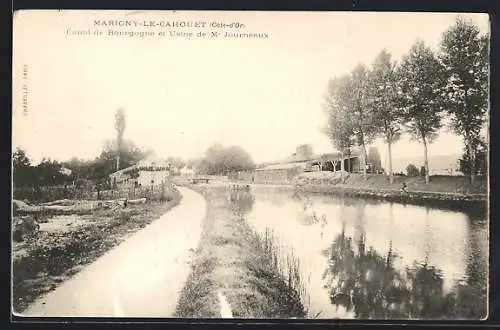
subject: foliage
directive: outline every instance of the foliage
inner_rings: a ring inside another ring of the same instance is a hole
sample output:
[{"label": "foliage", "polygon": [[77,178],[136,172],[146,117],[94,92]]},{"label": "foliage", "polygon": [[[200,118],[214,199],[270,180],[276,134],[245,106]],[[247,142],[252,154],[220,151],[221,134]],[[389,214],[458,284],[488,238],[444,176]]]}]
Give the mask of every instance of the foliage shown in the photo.
[{"label": "foliage", "polygon": [[61,173],[62,164],[56,161],[44,158],[38,165],[34,166],[32,165],[30,160],[23,149],[19,148],[13,153],[13,182],[16,187],[30,187],[37,186],[60,185],[65,183],[69,180],[67,176]]},{"label": "foliage", "polygon": [[[481,139],[473,139],[472,144],[475,151],[475,155],[473,163],[471,162],[469,154],[468,148],[464,148],[464,152],[461,159],[459,159],[459,171],[466,175],[470,175],[472,173],[479,173],[483,175],[488,175],[488,150],[487,145],[485,141]],[[474,171],[471,171],[471,163],[474,167]]]},{"label": "foliage", "polygon": [[370,165],[370,167],[371,171],[377,173],[382,170],[382,166],[380,152],[379,154],[378,148],[374,147],[370,147],[368,153],[367,157],[367,161]]},{"label": "foliage", "polygon": [[365,145],[371,143],[374,139],[377,133],[373,124],[374,119],[373,115],[374,113],[368,108],[369,101],[368,97],[369,81],[368,82],[369,74],[368,69],[359,63],[350,73],[350,84],[349,111],[351,114],[353,128],[353,132],[355,136],[357,145],[362,146],[365,150]]},{"label": "foliage", "polygon": [[436,138],[437,132],[442,127],[441,116],[444,105],[442,94],[446,83],[443,68],[435,56],[430,48],[425,45],[422,41],[417,41],[411,48],[408,54],[405,55],[401,64],[398,70],[398,85],[400,89],[401,101],[404,110],[403,115],[406,128],[412,138],[422,143],[431,142]]},{"label": "foliage", "polygon": [[354,145],[354,132],[351,115],[349,108],[350,80],[348,76],[343,76],[339,78],[336,77],[330,81],[325,99],[324,108],[328,117],[328,124],[324,131],[336,149],[345,154]]},{"label": "foliage", "polygon": [[369,90],[369,104],[370,108],[373,113],[374,122],[383,138],[386,143],[393,143],[399,140],[401,135],[402,113],[399,96],[397,92],[397,85],[396,62],[391,61],[391,55],[388,51],[384,49],[379,54],[374,61],[372,65],[372,69],[370,73]]},{"label": "foliage", "polygon": [[362,147],[365,162],[367,157],[366,150],[366,144],[371,143],[375,138],[377,133],[376,128],[373,124],[374,118],[373,113],[368,106],[369,102],[369,72],[365,66],[358,64],[349,74],[337,79],[332,80],[328,92],[325,105],[328,116],[328,127],[326,132],[335,147],[344,153],[349,153],[351,147],[356,144]]},{"label": "foliage", "polygon": [[[451,126],[455,133],[462,136],[468,149],[469,161],[474,164],[475,153],[474,143],[486,121],[486,114],[488,110],[488,83],[489,67],[488,62],[489,52],[488,37],[480,34],[479,28],[470,22],[462,18],[457,18],[456,23],[442,35],[440,59],[444,67],[447,79],[446,94],[445,92],[447,110],[451,117]],[[474,171],[471,172],[471,179],[473,179]],[[475,168],[472,164],[468,168]]]},{"label": "foliage", "polygon": [[167,162],[171,165],[178,170],[182,169],[187,163],[186,161],[179,157],[172,157],[172,156],[167,158]]},{"label": "foliage", "polygon": [[404,121],[407,131],[413,139],[424,144],[424,161],[426,182],[429,183],[428,154],[428,144],[433,142],[437,135],[438,130],[442,127],[442,114],[444,107],[443,92],[446,82],[443,68],[435,56],[430,48],[425,45],[422,41],[417,41],[411,48],[408,54],[404,56],[398,71],[399,78],[398,83],[400,89],[401,103],[404,110],[403,115]]},{"label": "foliage", "polygon": [[[111,184],[108,175],[115,172],[116,166],[116,140],[106,142],[103,150],[99,156],[93,160],[85,160],[74,158],[63,163],[44,158],[38,165],[33,166],[25,151],[19,148],[13,153],[13,178],[14,184],[17,188],[26,187],[49,186],[55,186],[70,183],[81,183],[89,180],[98,183],[99,189],[103,189]],[[123,141],[121,163],[125,167],[130,167],[149,154],[143,151],[130,141]],[[71,175],[68,176],[60,172],[63,167],[71,170]],[[132,173],[137,177],[139,173]]]},{"label": "foliage", "polygon": [[31,162],[26,153],[22,148],[17,148],[12,157],[13,159],[13,167],[16,168],[28,167],[31,166]]},{"label": "foliage", "polygon": [[119,166],[122,164],[120,163],[121,159],[123,136],[126,126],[125,113],[123,109],[118,109],[115,115],[115,129],[117,133],[117,139],[116,137],[117,144],[116,153],[117,165],[116,170],[119,170],[125,166]]},{"label": "foliage", "polygon": [[419,176],[420,174],[420,173],[417,167],[413,164],[409,164],[406,168],[406,172],[408,176],[413,177]]},{"label": "foliage", "polygon": [[375,59],[372,65],[369,82],[368,94],[370,111],[372,112],[374,128],[378,134],[382,136],[384,141],[388,147],[389,169],[389,181],[393,182],[392,157],[392,153],[391,148],[392,144],[399,140],[401,136],[403,119],[400,101],[400,97],[397,92],[397,85],[396,62],[392,61],[390,53],[384,48]]},{"label": "foliage", "polygon": [[199,162],[198,169],[200,173],[212,175],[219,175],[223,174],[227,176],[228,172],[254,170],[255,165],[250,155],[242,148],[238,146],[231,146],[226,148],[219,144],[215,144],[209,148],[208,148],[203,159]]},{"label": "foliage", "polygon": [[28,200],[32,202],[46,202],[64,199],[91,199],[93,195],[92,189],[85,186],[75,186],[69,185],[65,187],[63,186],[45,186],[40,187],[38,186],[34,188],[30,187],[15,187],[13,191],[13,195],[15,199],[20,200]]},{"label": "foliage", "polygon": [[440,45],[440,51],[437,55],[421,41],[417,40],[399,66],[391,58],[391,54],[385,49],[378,54],[369,70],[362,65],[358,65],[347,75],[333,78],[329,83],[324,105],[328,118],[324,132],[337,150],[346,153],[355,145],[363,146],[375,138],[382,137],[388,147],[390,183],[392,180],[392,144],[398,141],[403,133],[403,128],[414,139],[424,144],[425,169],[426,182],[430,181],[427,154],[427,144],[433,142],[443,124],[442,118],[449,119],[454,132],[463,137],[467,149],[462,158],[461,167],[465,172],[471,174],[471,180],[478,171],[484,174],[486,167],[486,153],[477,148],[481,133],[485,127],[488,108],[489,43],[488,35],[481,35],[478,27],[465,19],[457,18],[455,25],[450,27],[443,35]]},{"label": "foliage", "polygon": [[186,162],[186,167],[189,169],[194,169],[199,162],[199,160],[195,159],[188,159]]},{"label": "foliage", "polygon": [[[66,167],[72,170],[72,177],[74,180],[81,179],[88,179],[99,182],[105,183],[109,175],[116,171],[116,157],[117,140],[108,140],[105,144],[101,154],[93,160],[89,161],[75,159],[75,158],[65,163]],[[149,152],[145,152],[139,148],[131,141],[123,141],[122,144],[121,159],[120,164],[125,168],[129,167],[135,164],[139,161],[147,156]],[[138,172],[134,174],[138,176]]]},{"label": "foliage", "polygon": [[427,172],[425,166],[421,166],[420,171],[420,176],[425,177]]},{"label": "foliage", "polygon": [[34,172],[31,166],[31,162],[23,149],[17,148],[12,157],[13,161],[12,165],[13,167],[13,182],[16,187],[26,186],[30,185],[34,181],[33,178]]}]

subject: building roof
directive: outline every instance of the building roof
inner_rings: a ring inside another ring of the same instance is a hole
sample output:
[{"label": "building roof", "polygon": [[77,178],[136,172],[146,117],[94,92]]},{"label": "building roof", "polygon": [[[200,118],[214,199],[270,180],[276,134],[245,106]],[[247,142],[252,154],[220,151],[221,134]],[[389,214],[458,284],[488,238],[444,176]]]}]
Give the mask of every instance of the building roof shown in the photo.
[{"label": "building roof", "polygon": [[[320,154],[308,156],[298,155],[292,155],[280,161],[275,162],[271,163],[268,163],[264,166],[266,167],[270,165],[282,166],[285,164],[289,164],[293,167],[296,163],[316,161],[323,160],[340,160],[341,156],[341,152],[334,152],[330,153]],[[360,148],[352,148],[350,157],[358,157],[362,152]],[[345,155],[344,158],[348,158]]]},{"label": "building roof", "polygon": [[124,180],[128,178],[127,172],[135,168],[152,167],[169,167],[169,165],[167,161],[161,158],[151,156],[144,159],[129,167],[122,169],[111,174],[110,175],[111,178],[116,178],[117,182],[118,181]]},{"label": "building roof", "polygon": [[126,179],[129,178],[129,175],[127,175],[127,172],[132,169],[136,167],[136,165],[135,165],[128,167],[115,172],[109,175],[111,178],[112,179],[116,179],[118,182]]},{"label": "building roof", "polygon": [[154,156],[150,156],[140,161],[136,164],[138,167],[160,166],[167,166],[170,164],[165,159]]}]

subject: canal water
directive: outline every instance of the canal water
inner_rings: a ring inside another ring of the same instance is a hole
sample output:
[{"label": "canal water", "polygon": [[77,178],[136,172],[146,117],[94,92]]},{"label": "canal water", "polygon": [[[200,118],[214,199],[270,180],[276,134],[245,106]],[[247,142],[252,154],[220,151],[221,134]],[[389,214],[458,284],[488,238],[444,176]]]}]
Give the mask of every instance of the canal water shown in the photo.
[{"label": "canal water", "polygon": [[300,275],[305,287],[302,299],[310,317],[316,318],[407,319],[484,319],[487,315],[487,294],[489,246],[488,223],[484,214],[468,214],[456,211],[362,199],[312,194],[295,194],[291,191],[263,186],[254,186],[251,191],[252,203],[245,203],[245,213],[249,224],[259,233],[272,232],[276,244],[281,245],[280,252],[282,260],[292,255],[299,260]]}]

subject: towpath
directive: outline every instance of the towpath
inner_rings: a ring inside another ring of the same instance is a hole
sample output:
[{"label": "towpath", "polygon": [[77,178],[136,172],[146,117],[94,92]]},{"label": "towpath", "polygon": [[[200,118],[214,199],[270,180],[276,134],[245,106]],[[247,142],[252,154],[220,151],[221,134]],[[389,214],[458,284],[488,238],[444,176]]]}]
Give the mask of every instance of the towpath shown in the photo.
[{"label": "towpath", "polygon": [[146,227],[141,230],[85,268],[71,279],[38,300],[25,311],[21,316],[70,317],[86,316],[105,317],[170,317],[174,314],[178,297],[190,271],[190,263],[191,251],[196,249],[202,232],[202,224],[206,211],[206,203],[201,195],[189,189],[178,187],[183,197],[180,204]]}]

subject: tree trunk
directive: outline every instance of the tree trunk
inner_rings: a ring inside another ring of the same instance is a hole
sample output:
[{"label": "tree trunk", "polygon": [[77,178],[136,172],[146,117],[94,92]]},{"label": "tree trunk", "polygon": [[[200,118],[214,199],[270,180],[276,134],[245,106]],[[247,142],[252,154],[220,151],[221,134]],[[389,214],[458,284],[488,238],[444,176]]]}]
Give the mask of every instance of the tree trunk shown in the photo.
[{"label": "tree trunk", "polygon": [[472,185],[475,181],[475,160],[473,147],[472,142],[470,137],[469,137],[467,142],[469,155],[470,178],[470,182]]},{"label": "tree trunk", "polygon": [[343,173],[345,169],[344,158],[344,154],[345,153],[341,152],[341,179],[342,183],[344,182],[343,179]]},{"label": "tree trunk", "polygon": [[366,182],[367,179],[367,153],[366,146],[363,142],[362,146],[363,150],[363,177]]},{"label": "tree trunk", "polygon": [[389,166],[389,182],[392,184],[394,181],[393,175],[392,162],[392,153],[391,146],[392,148],[391,142],[388,142],[388,148]]},{"label": "tree trunk", "polygon": [[430,180],[429,172],[428,159],[428,153],[427,142],[425,136],[423,136],[424,152],[424,160],[425,176],[425,180],[426,184],[429,184]]}]

